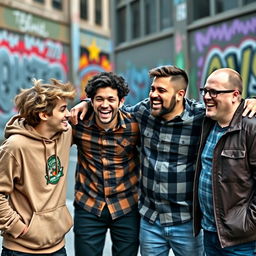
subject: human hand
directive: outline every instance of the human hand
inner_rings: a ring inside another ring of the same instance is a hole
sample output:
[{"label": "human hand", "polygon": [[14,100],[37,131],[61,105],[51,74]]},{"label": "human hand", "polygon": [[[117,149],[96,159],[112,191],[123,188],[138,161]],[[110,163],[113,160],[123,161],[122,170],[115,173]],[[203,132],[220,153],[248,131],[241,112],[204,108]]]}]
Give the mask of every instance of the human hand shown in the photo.
[{"label": "human hand", "polygon": [[75,125],[78,123],[78,116],[79,112],[81,112],[80,116],[80,120],[84,120],[83,119],[88,110],[88,103],[85,101],[83,101],[79,103],[72,108],[71,108],[70,112],[71,114],[70,120],[74,126]]},{"label": "human hand", "polygon": [[251,117],[255,116],[256,110],[256,99],[252,98],[251,99],[247,99],[245,100],[244,111],[242,115],[242,116],[246,117],[244,116],[248,116],[249,118],[253,118]]}]

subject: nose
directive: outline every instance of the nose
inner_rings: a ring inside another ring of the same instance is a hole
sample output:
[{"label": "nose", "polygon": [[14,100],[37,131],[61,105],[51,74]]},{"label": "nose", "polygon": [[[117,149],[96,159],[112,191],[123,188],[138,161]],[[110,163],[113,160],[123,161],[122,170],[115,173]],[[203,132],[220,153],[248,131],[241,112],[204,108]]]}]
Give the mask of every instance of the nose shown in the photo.
[{"label": "nose", "polygon": [[151,95],[149,96],[154,98],[159,96],[158,95],[156,91],[155,89],[155,91],[151,91],[149,95]]},{"label": "nose", "polygon": [[210,92],[208,91],[207,90],[204,96],[205,99],[211,99],[213,97],[210,96]]},{"label": "nose", "polygon": [[72,116],[71,115],[70,111],[67,109],[66,110],[65,116],[68,117]]},{"label": "nose", "polygon": [[108,107],[108,100],[103,100],[103,103],[102,101],[101,107],[106,108]]}]

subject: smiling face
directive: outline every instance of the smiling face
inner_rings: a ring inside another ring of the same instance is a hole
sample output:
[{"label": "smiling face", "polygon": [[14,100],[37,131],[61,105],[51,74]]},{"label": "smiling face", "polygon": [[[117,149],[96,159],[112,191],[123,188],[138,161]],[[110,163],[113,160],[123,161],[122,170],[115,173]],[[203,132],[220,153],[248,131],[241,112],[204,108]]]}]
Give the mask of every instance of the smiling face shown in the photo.
[{"label": "smiling face", "polygon": [[69,129],[68,118],[70,117],[70,113],[67,107],[67,103],[66,100],[62,99],[61,99],[57,101],[57,103],[52,112],[52,115],[48,115],[44,114],[46,117],[45,121],[46,120],[45,124],[49,133],[53,135],[57,133],[58,132],[66,131]]},{"label": "smiling face", "polygon": [[228,126],[233,116],[236,109],[240,102],[240,94],[238,90],[236,90],[230,82],[229,73],[218,70],[210,75],[207,80],[204,88],[208,89],[221,90],[227,90],[234,89],[233,92],[224,93],[220,93],[215,97],[211,97],[209,93],[205,94],[203,99],[206,107],[206,116],[212,119],[217,121],[222,126]]},{"label": "smiling face", "polygon": [[99,88],[96,93],[93,99],[92,98],[92,103],[96,118],[96,122],[98,126],[104,129],[109,129],[115,127],[117,123],[117,114],[120,106],[123,101],[123,98],[120,102],[118,95],[118,93],[117,89],[113,89],[110,87],[106,87],[104,88]]},{"label": "smiling face", "polygon": [[185,91],[183,90],[173,89],[175,88],[179,88],[179,84],[178,86],[179,81],[171,81],[170,77],[155,77],[151,86],[151,89],[149,94],[151,107],[151,114],[156,117],[158,116],[168,120],[172,119],[174,116],[180,114],[183,110],[183,98]]}]

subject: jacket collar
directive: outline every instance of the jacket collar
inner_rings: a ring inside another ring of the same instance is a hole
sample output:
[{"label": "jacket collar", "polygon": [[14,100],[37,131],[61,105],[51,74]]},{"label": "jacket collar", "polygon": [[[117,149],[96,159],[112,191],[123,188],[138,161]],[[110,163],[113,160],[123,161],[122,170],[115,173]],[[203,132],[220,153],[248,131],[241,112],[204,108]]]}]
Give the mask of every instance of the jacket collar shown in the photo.
[{"label": "jacket collar", "polygon": [[245,104],[244,100],[242,100],[235,113],[234,114],[229,126],[229,131],[241,130],[242,128],[242,114],[244,110],[244,102]]}]

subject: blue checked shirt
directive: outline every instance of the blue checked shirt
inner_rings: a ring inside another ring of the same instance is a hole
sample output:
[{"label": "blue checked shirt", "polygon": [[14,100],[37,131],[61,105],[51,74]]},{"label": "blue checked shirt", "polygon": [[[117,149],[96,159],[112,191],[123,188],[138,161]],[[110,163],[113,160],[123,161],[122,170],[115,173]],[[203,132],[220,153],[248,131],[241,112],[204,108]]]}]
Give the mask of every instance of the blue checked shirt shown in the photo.
[{"label": "blue checked shirt", "polygon": [[219,140],[226,131],[228,127],[222,128],[216,123],[215,125],[209,134],[207,138],[205,146],[202,152],[201,158],[202,168],[200,175],[199,181],[198,194],[200,207],[203,217],[201,222],[203,229],[213,232],[216,232],[216,227],[214,217],[213,201],[212,186],[212,161],[213,157],[214,149]]},{"label": "blue checked shirt", "polygon": [[125,107],[125,110],[133,113],[139,125],[141,133],[141,174],[139,208],[142,217],[153,224],[158,216],[161,224],[164,226],[176,225],[188,221],[192,218],[192,195],[195,166],[203,118],[205,113],[204,106],[200,103],[186,99],[184,112],[170,121],[166,121],[158,117],[153,117],[150,113],[150,101],[147,99],[132,107]]}]

